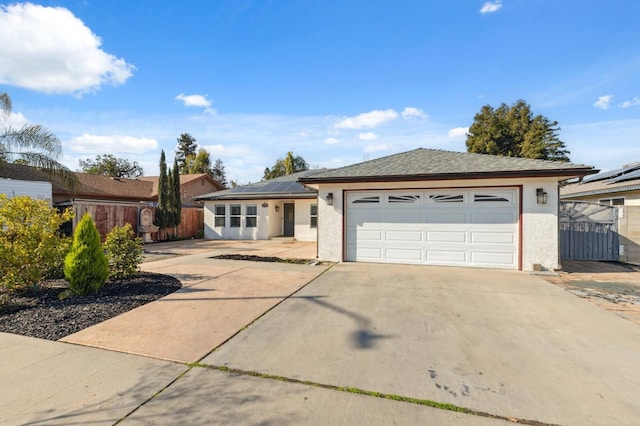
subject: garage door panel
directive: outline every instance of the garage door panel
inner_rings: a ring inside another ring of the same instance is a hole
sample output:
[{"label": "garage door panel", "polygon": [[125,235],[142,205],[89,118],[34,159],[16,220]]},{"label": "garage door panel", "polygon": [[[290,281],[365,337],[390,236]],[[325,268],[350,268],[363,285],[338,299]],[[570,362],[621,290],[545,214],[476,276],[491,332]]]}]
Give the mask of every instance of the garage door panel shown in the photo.
[{"label": "garage door panel", "polygon": [[373,261],[380,260],[384,259],[382,255],[383,251],[381,248],[367,247],[357,247],[357,250],[354,246],[356,256],[360,259],[365,259]]},{"label": "garage door panel", "polygon": [[508,265],[512,265],[514,262],[514,253],[503,253],[487,252],[475,251],[471,253],[471,261],[476,264],[489,265],[497,267]]},{"label": "garage door panel", "polygon": [[408,242],[419,242],[423,241],[423,232],[420,230],[413,230],[415,231],[407,230],[391,230],[385,232],[385,241]]},{"label": "garage door panel", "polygon": [[515,236],[513,232],[471,232],[471,243],[484,243],[507,244],[513,244],[515,241]]},{"label": "garage door panel", "polygon": [[470,223],[477,224],[511,224],[516,222],[516,218],[515,214],[511,211],[487,211],[485,212],[475,212],[471,213],[471,218]]},{"label": "garage door panel", "polygon": [[412,224],[416,224],[423,223],[423,217],[422,212],[416,211],[418,212],[387,212],[384,216],[384,223]]},{"label": "garage door panel", "polygon": [[427,212],[427,218],[426,223],[440,224],[459,223],[466,223],[466,212],[450,212],[442,211],[440,212]]},{"label": "garage door panel", "polygon": [[380,200],[375,203],[348,204],[346,229],[347,241],[346,260],[357,261],[490,267],[513,269],[518,268],[518,220],[517,189],[498,189],[417,190],[411,193],[390,190],[384,191],[363,191],[347,194],[347,200]]},{"label": "garage door panel", "polygon": [[466,251],[462,250],[426,250],[426,259],[431,262],[438,263],[450,263],[463,264],[467,261]]},{"label": "garage door panel", "polygon": [[428,231],[427,234],[427,242],[434,242],[457,243],[465,243],[467,240],[467,233],[463,231],[459,232],[451,231]]},{"label": "garage door panel", "polygon": [[418,262],[423,260],[423,253],[420,247],[415,249],[389,249],[385,250],[385,258],[392,261],[409,261]]}]

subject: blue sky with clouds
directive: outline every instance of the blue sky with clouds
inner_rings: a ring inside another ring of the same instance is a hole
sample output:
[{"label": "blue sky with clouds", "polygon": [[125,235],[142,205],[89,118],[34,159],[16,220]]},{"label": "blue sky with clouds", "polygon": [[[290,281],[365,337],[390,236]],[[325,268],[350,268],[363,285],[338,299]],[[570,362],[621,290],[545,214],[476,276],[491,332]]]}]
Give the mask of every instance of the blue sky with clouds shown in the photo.
[{"label": "blue sky with clouds", "polygon": [[228,178],[244,183],[261,179],[263,169],[290,150],[306,159],[314,167],[335,167],[421,147],[465,151],[465,131],[482,106],[526,100],[536,112],[558,121],[572,161],[610,170],[640,157],[640,2],[629,0],[592,1],[524,0],[481,1],[467,0],[326,1],[186,0],[182,2],[74,0],[0,4],[0,92],[8,92],[13,101],[13,123],[37,122],[53,130],[63,143],[63,163],[75,170],[80,159],[108,153],[141,163],[148,175],[157,174],[160,149],[172,160],[179,134],[188,132],[226,166]]}]

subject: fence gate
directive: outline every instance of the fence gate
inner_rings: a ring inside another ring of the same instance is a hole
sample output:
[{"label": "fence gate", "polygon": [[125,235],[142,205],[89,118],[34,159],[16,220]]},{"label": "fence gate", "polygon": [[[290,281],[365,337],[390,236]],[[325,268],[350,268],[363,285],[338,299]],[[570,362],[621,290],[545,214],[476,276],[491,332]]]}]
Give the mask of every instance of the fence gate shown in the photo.
[{"label": "fence gate", "polygon": [[560,202],[560,246],[561,258],[565,260],[584,260],[617,261],[619,257],[618,214],[617,207],[576,201]]}]

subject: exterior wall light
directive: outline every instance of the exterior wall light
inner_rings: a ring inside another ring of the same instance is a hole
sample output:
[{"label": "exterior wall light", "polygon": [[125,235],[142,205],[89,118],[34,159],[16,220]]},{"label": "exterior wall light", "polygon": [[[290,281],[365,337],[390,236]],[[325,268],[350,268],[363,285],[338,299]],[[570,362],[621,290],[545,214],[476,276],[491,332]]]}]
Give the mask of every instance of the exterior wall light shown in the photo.
[{"label": "exterior wall light", "polygon": [[332,206],[333,204],[333,192],[332,194],[331,192],[326,195],[325,200],[327,205]]},{"label": "exterior wall light", "polygon": [[278,212],[279,212],[280,208],[277,204],[275,207],[275,211]]},{"label": "exterior wall light", "polygon": [[544,188],[537,188],[536,191],[537,200],[537,204],[546,204],[547,202],[547,193],[542,189]]}]

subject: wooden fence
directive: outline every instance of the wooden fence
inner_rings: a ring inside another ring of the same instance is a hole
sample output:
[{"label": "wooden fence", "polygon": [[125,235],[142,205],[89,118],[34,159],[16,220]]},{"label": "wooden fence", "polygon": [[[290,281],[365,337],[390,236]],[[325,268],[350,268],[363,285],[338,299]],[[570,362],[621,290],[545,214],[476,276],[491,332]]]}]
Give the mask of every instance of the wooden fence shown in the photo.
[{"label": "wooden fence", "polygon": [[[107,235],[115,226],[122,226],[129,222],[135,233],[138,234],[139,213],[143,208],[147,208],[155,212],[155,207],[113,204],[83,203],[76,203],[74,206],[74,211],[73,230],[85,213],[89,213],[94,221],[103,241]],[[204,229],[204,213],[202,208],[196,207],[182,207],[181,222],[174,233],[181,239],[200,237],[203,233]],[[173,227],[150,234],[153,240],[163,240],[174,234]]]}]

